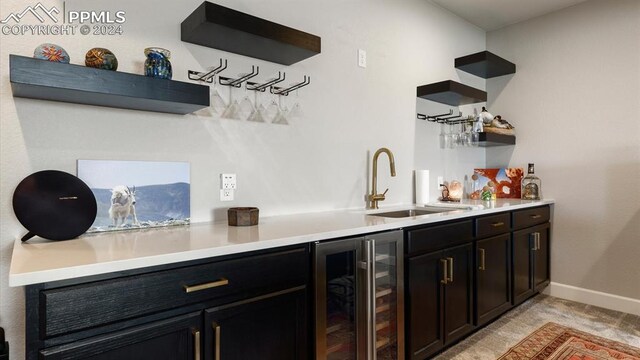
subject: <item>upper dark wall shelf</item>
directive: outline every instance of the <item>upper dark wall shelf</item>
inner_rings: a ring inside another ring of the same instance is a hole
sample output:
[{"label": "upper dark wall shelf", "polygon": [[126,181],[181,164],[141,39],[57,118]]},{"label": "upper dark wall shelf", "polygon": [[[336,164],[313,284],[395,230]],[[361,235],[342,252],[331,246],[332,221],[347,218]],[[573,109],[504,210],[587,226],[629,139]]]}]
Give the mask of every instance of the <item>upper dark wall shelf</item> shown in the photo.
[{"label": "upper dark wall shelf", "polygon": [[445,81],[419,86],[417,89],[417,96],[421,98],[453,106],[463,105],[483,102],[487,102],[487,93],[484,91],[450,80]]},{"label": "upper dark wall shelf", "polygon": [[486,79],[515,73],[516,71],[516,65],[488,51],[483,51],[481,52],[461,57],[455,59],[455,67],[461,70]]},{"label": "upper dark wall shelf", "polygon": [[159,79],[133,74],[99,69],[76,65],[53,62],[10,54],[10,78],[13,96],[74,103],[178,114],[187,114],[209,106],[209,87],[201,85],[163,79]]},{"label": "upper dark wall shelf", "polygon": [[290,65],[320,53],[321,49],[321,38],[317,36],[231,9],[209,2],[204,2],[190,15],[181,23],[181,40],[187,42],[218,49],[255,58],[286,65]]}]

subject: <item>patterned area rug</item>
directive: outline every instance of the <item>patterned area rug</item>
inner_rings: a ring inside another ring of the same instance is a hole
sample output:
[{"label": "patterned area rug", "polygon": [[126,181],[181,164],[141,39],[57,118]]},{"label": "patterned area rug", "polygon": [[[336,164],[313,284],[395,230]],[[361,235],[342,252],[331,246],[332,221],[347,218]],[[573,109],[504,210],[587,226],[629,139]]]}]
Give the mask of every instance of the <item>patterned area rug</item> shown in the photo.
[{"label": "patterned area rug", "polygon": [[600,337],[550,322],[546,324],[524,339],[497,360],[604,360],[640,360],[640,349],[632,346]]}]

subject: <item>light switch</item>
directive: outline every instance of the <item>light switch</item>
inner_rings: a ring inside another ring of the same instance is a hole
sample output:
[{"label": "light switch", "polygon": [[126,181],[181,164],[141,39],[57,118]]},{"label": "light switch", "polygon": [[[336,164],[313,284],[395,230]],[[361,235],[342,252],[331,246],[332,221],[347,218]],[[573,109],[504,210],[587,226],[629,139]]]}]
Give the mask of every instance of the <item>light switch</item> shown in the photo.
[{"label": "light switch", "polygon": [[358,52],[358,66],[364,68],[366,68],[366,61],[367,63],[366,55],[366,51],[362,49],[359,49]]}]

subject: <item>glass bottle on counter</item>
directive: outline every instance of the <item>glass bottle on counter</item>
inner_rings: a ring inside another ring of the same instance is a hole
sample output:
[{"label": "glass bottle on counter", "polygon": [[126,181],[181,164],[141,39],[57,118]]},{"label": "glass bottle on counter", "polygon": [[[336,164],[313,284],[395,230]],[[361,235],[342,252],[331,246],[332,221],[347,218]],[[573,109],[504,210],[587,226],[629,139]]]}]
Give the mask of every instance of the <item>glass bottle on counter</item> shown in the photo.
[{"label": "glass bottle on counter", "polygon": [[528,172],[526,176],[522,179],[521,192],[523,200],[539,200],[542,198],[541,185],[541,180],[533,173],[535,172],[533,163],[528,163]]}]

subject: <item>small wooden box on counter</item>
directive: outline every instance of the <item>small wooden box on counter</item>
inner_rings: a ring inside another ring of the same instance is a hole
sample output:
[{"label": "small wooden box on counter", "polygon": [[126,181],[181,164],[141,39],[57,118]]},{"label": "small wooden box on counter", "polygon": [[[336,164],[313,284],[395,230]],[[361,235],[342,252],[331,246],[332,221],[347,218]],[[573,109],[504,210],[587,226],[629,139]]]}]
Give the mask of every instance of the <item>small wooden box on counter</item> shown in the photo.
[{"label": "small wooden box on counter", "polygon": [[259,209],[255,207],[236,207],[228,209],[228,226],[250,226],[257,225],[259,221]]}]

